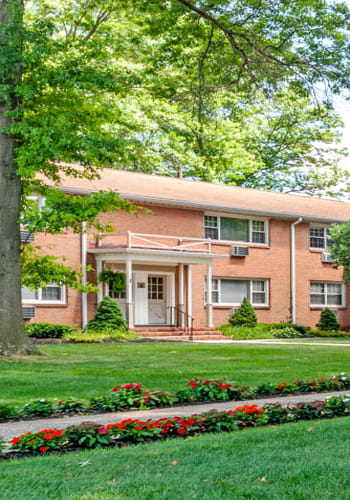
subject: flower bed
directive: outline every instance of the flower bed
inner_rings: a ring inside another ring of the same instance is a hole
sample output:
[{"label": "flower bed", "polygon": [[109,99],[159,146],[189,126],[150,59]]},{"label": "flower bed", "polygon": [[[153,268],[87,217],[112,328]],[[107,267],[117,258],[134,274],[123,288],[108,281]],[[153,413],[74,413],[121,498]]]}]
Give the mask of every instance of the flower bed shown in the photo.
[{"label": "flower bed", "polygon": [[187,417],[176,417],[142,421],[138,419],[127,419],[117,423],[104,425],[91,422],[87,422],[64,429],[44,429],[35,433],[29,432],[14,438],[10,442],[13,452],[22,456],[45,454],[52,452],[58,452],[73,451],[79,449],[90,449],[141,443],[147,441],[151,441],[192,436],[212,432],[231,432],[250,427],[281,424],[303,420],[310,420],[322,418],[329,418],[350,415],[350,396],[331,397],[323,401],[315,401],[311,403],[301,403],[287,407],[283,407],[279,404],[269,405],[262,407],[255,405],[245,405],[224,412],[212,411]]},{"label": "flower bed", "polygon": [[319,393],[331,391],[338,391],[350,389],[350,375],[343,373],[329,378],[322,377],[311,380],[298,380],[288,385],[285,381],[276,384],[270,383],[263,383],[254,388],[247,385],[241,385],[229,381],[224,378],[212,380],[195,378],[189,382],[187,387],[173,393],[145,388],[142,384],[132,383],[115,387],[107,394],[87,400],[76,400],[72,398],[54,403],[44,399],[32,401],[20,407],[13,407],[7,404],[0,403],[0,422],[22,419],[28,419],[76,414],[89,414],[105,412],[122,411],[133,409],[145,410],[155,407],[167,407],[182,404],[189,404],[193,402],[218,401],[234,401],[245,400],[260,397],[264,397],[315,392]]}]

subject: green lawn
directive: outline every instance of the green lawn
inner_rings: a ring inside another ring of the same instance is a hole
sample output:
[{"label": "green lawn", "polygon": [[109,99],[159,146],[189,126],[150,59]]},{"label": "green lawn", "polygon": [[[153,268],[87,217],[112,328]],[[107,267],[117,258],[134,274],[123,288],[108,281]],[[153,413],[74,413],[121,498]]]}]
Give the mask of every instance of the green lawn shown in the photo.
[{"label": "green lawn", "polygon": [[276,427],[254,429],[228,434],[202,436],[184,440],[176,440],[136,446],[125,449],[113,449],[74,453],[66,455],[31,458],[1,463],[0,470],[1,498],[15,500],[43,500],[47,499],[84,500],[128,499],[181,500],[194,499],[203,500],[220,499],[239,500],[243,499],[310,500],[340,500],[350,498],[350,484],[349,479],[350,457],[348,447],[350,428],[350,418],[341,418],[336,420],[304,422]]},{"label": "green lawn", "polygon": [[236,381],[255,385],[263,381],[282,381],[291,382],[299,378],[310,378],[323,375],[328,376],[344,371],[348,371],[350,367],[350,348],[313,346],[307,345],[269,345],[215,344],[145,343],[143,344],[60,345],[42,346],[46,356],[22,360],[0,360],[0,400],[15,403],[22,403],[34,398],[66,398],[70,396],[81,398],[103,394],[117,384],[129,382],[140,382],[151,388],[162,388],[166,390],[175,390],[183,386],[193,377],[219,377],[224,376]]}]

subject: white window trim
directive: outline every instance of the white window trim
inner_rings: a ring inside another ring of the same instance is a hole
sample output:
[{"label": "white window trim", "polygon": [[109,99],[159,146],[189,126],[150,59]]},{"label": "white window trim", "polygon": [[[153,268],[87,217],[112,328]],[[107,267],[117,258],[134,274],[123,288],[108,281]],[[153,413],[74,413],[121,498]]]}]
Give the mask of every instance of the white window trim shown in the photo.
[{"label": "white window trim", "polygon": [[310,229],[313,228],[321,228],[326,229],[326,230],[331,228],[331,226],[327,224],[322,224],[313,223],[309,224],[309,249],[312,250],[325,251],[329,251],[330,247],[328,246],[327,245],[327,233],[326,236],[323,236],[324,242],[324,247],[312,247],[310,243],[311,238],[310,233]]},{"label": "white window trim", "polygon": [[[318,281],[312,280],[314,281],[310,281],[309,296],[310,308],[326,308],[345,309],[346,307],[346,291],[345,284],[340,282],[322,281]],[[334,284],[341,285],[341,293],[342,301],[341,305],[328,304],[327,301],[327,285],[329,284],[333,285]],[[311,284],[313,284],[314,283],[319,284],[323,284],[326,286],[325,289],[325,304],[317,304],[311,303]]]},{"label": "white window trim", "polygon": [[[217,306],[236,307],[241,305],[241,303],[229,303],[221,301],[221,287],[220,282],[221,280],[242,281],[249,281],[249,295],[248,299],[254,307],[258,308],[259,307],[269,307],[270,303],[270,296],[269,279],[261,278],[241,278],[221,277],[213,276],[211,280],[218,280],[218,288],[217,292],[218,296],[218,302],[213,302],[213,306]],[[264,281],[265,285],[265,295],[266,303],[252,303],[253,291],[253,281]],[[207,279],[205,276],[205,283],[204,288],[206,294],[207,292]]]},{"label": "white window trim", "polygon": [[[50,300],[42,300],[42,288],[46,287],[40,287],[37,291],[38,295],[38,299],[22,299],[22,303],[25,304],[45,304],[49,305],[54,304],[66,304],[67,294],[65,285],[61,285],[60,287],[62,291],[62,299],[58,301]],[[55,287],[58,285],[54,284],[48,284],[46,288],[47,288],[51,287]]]},{"label": "white window trim", "polygon": [[[204,212],[203,219],[203,234],[205,238],[205,228],[206,230],[205,221],[205,216],[210,216],[218,218],[218,240],[211,239],[214,242],[219,242],[227,244],[233,244],[237,243],[241,244],[265,247],[269,246],[269,219],[261,217],[236,215],[237,214],[226,214],[214,212]],[[221,217],[228,218],[249,220],[249,241],[233,240],[225,240],[221,239]],[[252,223],[254,221],[260,221],[264,222],[265,228],[265,235],[266,243],[256,243],[252,241],[252,232],[253,234]]]}]

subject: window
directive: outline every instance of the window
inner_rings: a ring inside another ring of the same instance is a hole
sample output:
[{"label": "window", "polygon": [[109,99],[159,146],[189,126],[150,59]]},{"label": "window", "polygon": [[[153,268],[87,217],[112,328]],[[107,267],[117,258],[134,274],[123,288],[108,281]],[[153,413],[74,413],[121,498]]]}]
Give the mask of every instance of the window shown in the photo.
[{"label": "window", "polygon": [[343,307],[345,302],[344,291],[344,287],[342,283],[311,282],[310,289],[310,304],[318,306],[334,306]]},{"label": "window", "polygon": [[47,287],[43,287],[36,290],[32,290],[24,286],[22,288],[22,302],[26,302],[33,303],[31,302],[48,303],[66,303],[66,293],[65,286],[61,286],[55,283],[47,284]]},{"label": "window", "polygon": [[239,218],[204,215],[204,234],[205,238],[209,238],[215,240],[232,241],[263,244],[267,244],[267,225],[266,221],[245,219]]},{"label": "window", "polygon": [[164,298],[164,280],[162,276],[149,276],[148,279],[148,299],[151,300],[163,300]]},{"label": "window", "polygon": [[204,216],[204,226],[205,238],[210,238],[215,240],[219,240],[218,229],[218,217],[214,216],[206,216],[208,215]]},{"label": "window", "polygon": [[[253,305],[261,305],[265,306],[268,305],[268,280],[244,280],[220,278],[212,278],[212,303],[215,304],[240,305],[246,296]],[[205,280],[205,302],[207,302],[207,286]]]},{"label": "window", "polygon": [[321,249],[325,249],[329,248],[332,244],[332,242],[330,236],[330,229],[326,227],[322,227],[310,226],[309,235],[310,233],[310,248]]}]

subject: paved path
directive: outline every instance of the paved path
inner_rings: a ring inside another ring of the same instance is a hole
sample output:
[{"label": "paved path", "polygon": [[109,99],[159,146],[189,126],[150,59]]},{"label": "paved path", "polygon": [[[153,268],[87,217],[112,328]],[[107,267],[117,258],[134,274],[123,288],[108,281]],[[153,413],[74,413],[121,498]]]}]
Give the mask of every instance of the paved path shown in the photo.
[{"label": "paved path", "polygon": [[92,421],[105,425],[109,423],[114,423],[129,418],[144,420],[178,416],[189,416],[196,413],[202,413],[214,409],[221,411],[225,411],[246,404],[256,404],[260,406],[269,403],[280,403],[285,406],[299,402],[310,402],[318,400],[323,400],[327,397],[345,395],[350,393],[349,389],[348,391],[343,391],[324,393],[318,393],[269,398],[241,401],[217,402],[214,401],[209,403],[170,408],[163,408],[144,411],[138,411],[118,412],[80,416],[53,418],[0,424],[0,434],[5,440],[9,440],[14,437],[29,431],[35,432],[45,428],[57,428],[61,429],[81,422]]},{"label": "paved path", "polygon": [[346,343],[327,342],[299,341],[282,341],[266,339],[254,339],[252,340],[203,340],[193,341],[193,343],[222,343],[245,344],[267,344],[290,345],[325,346],[344,347],[350,347],[350,342]]}]

